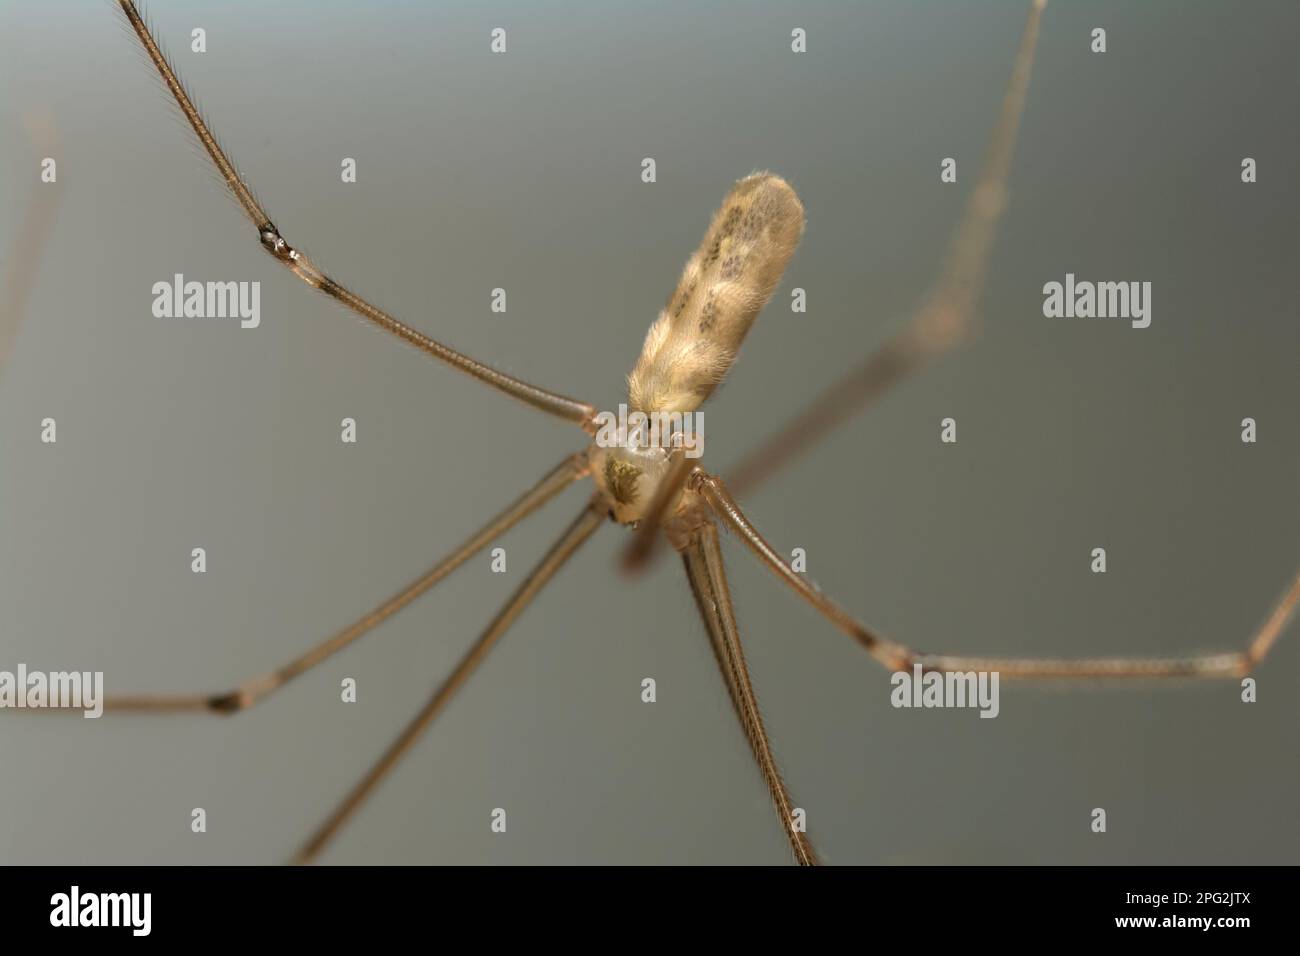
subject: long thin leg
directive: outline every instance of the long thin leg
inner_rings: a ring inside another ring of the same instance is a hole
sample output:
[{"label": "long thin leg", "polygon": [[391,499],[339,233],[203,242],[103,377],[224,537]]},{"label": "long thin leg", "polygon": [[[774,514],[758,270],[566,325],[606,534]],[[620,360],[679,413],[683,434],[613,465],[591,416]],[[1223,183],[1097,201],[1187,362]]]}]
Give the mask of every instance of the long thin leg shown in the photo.
[{"label": "long thin leg", "polygon": [[381,757],[304,845],[294,859],[295,864],[311,863],[433,722],[451,698],[467,681],[501,636],[566,562],[603,522],[604,516],[594,501],[589,503],[514,593],[452,672]]},{"label": "long thin leg", "polygon": [[713,511],[773,573],[841,629],[859,641],[876,659],[892,670],[910,670],[916,663],[931,671],[996,671],[1006,679],[1087,678],[1091,679],[1188,677],[1221,678],[1246,676],[1263,659],[1293,617],[1300,602],[1300,572],[1292,580],[1263,626],[1242,651],[1169,658],[1093,658],[1077,660],[973,657],[924,653],[885,639],[858,622],[841,607],[792,570],[753,527],[719,478],[697,471],[692,482]]},{"label": "long thin leg", "polygon": [[747,491],[933,358],[959,343],[970,334],[976,305],[984,283],[996,231],[1006,203],[1007,182],[1030,77],[1042,13],[1047,0],[1033,0],[1011,77],[981,173],[958,225],[943,269],[912,319],[881,348],[831,386],[805,410],[747,456],[731,472],[731,484],[739,492]]},{"label": "long thin leg", "polygon": [[[13,238],[3,275],[0,279],[0,374],[4,369],[19,327],[53,221],[61,187],[54,184],[42,183],[35,186],[33,196],[18,231]],[[24,117],[32,138],[42,156],[55,156],[58,140],[52,120],[35,114]]]},{"label": "long thin leg", "polygon": [[[105,710],[159,713],[190,711],[227,714],[251,707],[301,674],[325,661],[398,612],[426,592],[488,544],[554,498],[588,472],[586,453],[577,453],[562,462],[535,485],[424,574],[339,632],[275,670],[244,681],[235,690],[214,694],[144,695],[105,697]],[[23,710],[17,713],[42,713],[50,710]]]},{"label": "long thin leg", "polygon": [[674,460],[670,468],[661,480],[655,495],[623,553],[622,564],[624,570],[630,572],[638,571],[646,565],[654,552],[655,545],[661,539],[660,528],[670,507],[677,497],[695,465],[691,459],[679,454]]},{"label": "long thin leg", "polygon": [[716,527],[712,522],[707,522],[696,534],[682,552],[688,577],[734,707],[766,783],[795,858],[800,865],[814,865],[818,863],[816,852],[806,834],[796,829],[794,815],[795,807],[782,778],[766,732],[753,688],[737,626]]},{"label": "long thin leg", "polygon": [[334,299],[365,319],[430,355],[510,396],[552,415],[572,421],[594,434],[596,409],[592,406],[524,382],[470,358],[432,339],[398,320],[357,295],[322,272],[307,256],[287,243],[216,140],[131,0],[118,0],[123,12],[158,72],[219,173],[248,217],[257,229],[261,244],[271,255],[309,285]]}]

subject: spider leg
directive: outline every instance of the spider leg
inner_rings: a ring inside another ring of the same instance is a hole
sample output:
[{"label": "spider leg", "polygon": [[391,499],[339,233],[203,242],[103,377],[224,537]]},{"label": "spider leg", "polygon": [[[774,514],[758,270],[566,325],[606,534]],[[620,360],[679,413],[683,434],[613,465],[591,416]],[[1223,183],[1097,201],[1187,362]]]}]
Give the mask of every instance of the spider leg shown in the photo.
[{"label": "spider leg", "polygon": [[[515,501],[421,576],[337,633],[276,669],[244,681],[232,690],[218,693],[168,694],[109,696],[104,699],[104,709],[109,711],[158,713],[195,712],[230,714],[253,706],[292,680],[336,654],[420,597],[487,545],[546,504],[587,473],[586,454],[578,453],[566,459]],[[56,709],[15,711],[22,713],[60,712]]]},{"label": "spider leg", "polygon": [[750,523],[720,478],[697,471],[691,481],[716,516],[780,579],[837,626],[860,642],[870,654],[891,670],[909,670],[916,664],[929,671],[996,671],[1005,679],[1109,678],[1225,678],[1246,676],[1264,658],[1295,614],[1300,601],[1300,572],[1290,583],[1266,621],[1242,651],[1160,658],[1111,657],[1079,659],[997,658],[923,653],[884,638],[854,619],[849,613],[791,569]]},{"label": "spider leg", "polygon": [[261,245],[275,258],[301,279],[365,319],[429,355],[512,397],[549,414],[571,421],[594,434],[596,409],[590,405],[541,388],[510,376],[434,340],[383,311],[324,273],[303,253],[287,243],[217,141],[131,0],[119,0],[121,9],[153,64],[224,181],[257,230]]},{"label": "spider leg", "polygon": [[[36,189],[13,242],[3,275],[0,279],[0,373],[2,373],[18,331],[54,219],[61,188],[54,184],[42,183]],[[52,120],[33,114],[24,117],[36,146],[45,157],[58,154],[58,137]]]},{"label": "spider leg", "polygon": [[751,681],[735,617],[716,526],[710,520],[692,535],[681,551],[689,580],[735,710],[767,786],[796,860],[801,865],[818,865],[817,854],[805,832],[796,828],[793,802],[782,778],[766,732]]},{"label": "spider leg", "polygon": [[791,459],[856,414],[929,361],[971,335],[975,309],[986,275],[997,228],[1006,204],[1007,183],[1030,78],[1044,0],[1033,0],[995,130],[978,180],[951,241],[949,254],[940,274],[909,321],[879,349],[829,387],[803,411],[740,461],[731,472],[731,484],[738,492],[750,490]]},{"label": "spider leg", "polygon": [[450,674],[379,759],[302,847],[294,859],[295,863],[303,864],[312,862],[425,732],[454,695],[466,682],[503,634],[566,562],[606,519],[604,513],[594,500],[588,504],[551,549],[534,568]]},{"label": "spider leg", "polygon": [[622,556],[622,567],[625,572],[634,573],[643,569],[655,553],[655,547],[660,538],[660,529],[669,508],[690,476],[694,462],[682,454],[678,454],[669,470],[660,481],[654,498],[638,525]]}]

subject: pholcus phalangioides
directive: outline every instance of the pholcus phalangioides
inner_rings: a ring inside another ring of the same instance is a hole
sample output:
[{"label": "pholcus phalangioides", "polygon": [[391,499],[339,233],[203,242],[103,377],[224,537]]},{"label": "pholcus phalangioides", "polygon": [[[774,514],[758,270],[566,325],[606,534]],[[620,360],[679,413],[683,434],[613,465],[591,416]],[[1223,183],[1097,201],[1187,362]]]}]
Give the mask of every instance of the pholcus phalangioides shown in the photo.
[{"label": "pholcus phalangioides", "polygon": [[[603,446],[568,457],[533,488],[421,578],[348,628],[276,671],[217,694],[114,698],[109,709],[228,711],[248,709],[414,600],[493,539],[575,481],[591,476],[597,493],[552,552],[541,562],[457,668],[368,775],[305,844],[299,859],[314,859],[433,720],[519,613],[571,554],[612,511],[620,523],[638,523],[627,563],[643,564],[661,529],[681,556],[728,691],[770,790],[797,860],[816,860],[806,833],[798,828],[755,704],[718,543],[718,523],[730,530],[783,581],[888,667],[908,669],[915,658],[909,649],[872,632],[811,587],[759,538],[736,502],[802,440],[812,437],[960,338],[967,327],[987,264],[1028,78],[1040,12],[1033,8],[984,174],[932,295],[911,324],[777,443],[750,458],[727,484],[672,449],[622,449]],[[776,176],[760,175],[742,179],[724,201],[633,371],[631,405],[650,411],[688,412],[702,403],[728,369],[741,340],[779,278],[803,228],[803,209],[792,189]],[[327,276],[280,234],[210,136],[129,3],[122,7],[223,177],[255,226],[262,247],[309,285],[415,347],[534,407],[597,434],[596,407],[525,383],[477,363],[387,316]],[[1296,584],[1246,652],[1180,660],[1041,662],[920,655],[919,662],[932,669],[995,669],[1005,676],[1232,676],[1251,668],[1278,635],[1296,601]]]}]

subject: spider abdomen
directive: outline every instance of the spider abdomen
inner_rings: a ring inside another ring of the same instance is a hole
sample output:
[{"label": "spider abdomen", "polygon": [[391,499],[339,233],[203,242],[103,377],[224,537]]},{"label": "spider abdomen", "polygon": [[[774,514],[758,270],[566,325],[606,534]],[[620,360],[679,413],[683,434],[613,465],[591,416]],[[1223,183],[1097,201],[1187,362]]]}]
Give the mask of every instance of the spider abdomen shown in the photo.
[{"label": "spider abdomen", "polygon": [[642,353],[629,377],[629,405],[644,412],[690,412],[700,407],[726,375],[755,317],[772,295],[803,233],[805,211],[792,186],[772,173],[756,173],[736,182],[714,217],[699,248],[687,262],[678,285],[648,333]]}]

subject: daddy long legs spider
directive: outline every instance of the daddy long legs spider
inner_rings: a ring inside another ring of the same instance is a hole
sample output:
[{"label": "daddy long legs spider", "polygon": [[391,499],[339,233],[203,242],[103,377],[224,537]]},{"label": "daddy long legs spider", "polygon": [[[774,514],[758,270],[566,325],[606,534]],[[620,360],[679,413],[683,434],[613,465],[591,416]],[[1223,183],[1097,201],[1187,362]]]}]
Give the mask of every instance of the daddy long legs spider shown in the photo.
[{"label": "daddy long legs spider", "polygon": [[[808,587],[805,579],[779,567],[784,560],[758,541],[726,486],[745,494],[799,439],[818,436],[821,422],[838,417],[883,392],[885,387],[958,341],[969,322],[992,247],[993,229],[1004,205],[1002,200],[1017,124],[1021,114],[1038,14],[1034,9],[1019,53],[1003,112],[991,139],[990,157],[959,228],[950,255],[931,296],[901,330],[856,373],[834,388],[814,418],[801,419],[797,429],[743,462],[731,481],[721,485],[710,472],[683,467],[674,473],[688,483],[686,499],[655,495],[650,476],[644,476],[632,505],[648,507],[649,518],[637,511],[643,528],[656,528],[654,517],[665,503],[674,522],[674,543],[685,556],[684,563],[729,692],[786,822],[793,804],[779,786],[749,688],[714,527],[717,522],[740,535],[781,580],[811,602],[891,668],[912,661],[906,648],[863,627]],[[802,208],[782,179],[745,178],[722,207],[699,253],[718,274],[704,268],[683,277],[683,286],[670,301],[685,300],[680,314],[693,319],[692,335],[709,325],[707,295],[687,294],[692,284],[743,282],[750,267],[762,275],[767,263],[787,257],[802,226]],[[587,473],[591,460],[585,456],[567,459],[530,494],[455,552],[450,564],[441,564],[395,601],[381,603],[374,612],[338,634],[320,651],[313,650],[267,676],[242,682],[235,688],[211,694],[115,698],[110,709],[209,710],[225,713],[248,708],[274,693],[284,681],[325,660],[323,651],[336,651],[450,572],[452,566],[493,541],[517,519]],[[261,245],[310,284],[373,323],[465,371],[467,361],[438,342],[436,322],[422,323],[419,333],[378,312],[295,253],[238,178],[215,145],[207,151],[257,229]],[[476,364],[467,368],[475,377],[559,418],[585,426],[590,434],[596,407],[535,388]],[[1085,674],[1201,674],[1232,677],[1247,665],[1232,654],[1129,667],[1109,658],[1083,666]],[[779,260],[775,277],[764,277],[737,312],[734,331],[719,346],[737,345],[785,264]],[[922,661],[939,667],[991,666],[1007,677],[1043,669],[1006,660],[932,657]],[[702,387],[686,366],[687,391],[703,398],[719,372],[725,372],[731,356],[710,356]],[[448,698],[437,695],[410,726],[411,732],[388,753],[395,759]],[[1280,612],[1269,618],[1260,637],[1248,645],[1260,655],[1277,635],[1287,615]],[[305,856],[313,856],[347,815],[337,812],[307,845]],[[595,530],[593,512],[585,507],[566,540],[573,543]],[[528,601],[553,568],[544,560],[541,579],[526,580],[517,591],[519,602]],[[812,854],[801,835],[789,834],[797,856],[808,860]],[[765,250],[763,236],[775,231],[788,235]],[[456,690],[467,671],[454,671],[447,689]],[[1283,610],[1295,603],[1295,583],[1284,594]],[[202,140],[206,127],[193,111],[189,116]],[[160,55],[153,60],[165,78],[171,75]],[[1050,677],[1070,668],[1054,663],[1046,668]],[[489,644],[502,634],[491,627],[483,637]],[[482,658],[472,650],[466,660],[471,667]],[[135,30],[142,43],[149,36],[140,23]],[[633,536],[643,553],[648,535]],[[603,497],[598,511],[608,513],[611,502]],[[375,767],[381,772],[394,764],[387,759]],[[351,810],[359,801],[351,798],[340,809]],[[745,225],[751,209],[759,210],[750,226]],[[728,213],[741,210],[730,227]],[[610,491],[608,479],[599,486],[602,493]],[[501,622],[510,624],[514,613],[507,612]],[[561,546],[556,558],[567,556],[567,546]],[[364,788],[352,792],[358,798],[370,792]],[[684,367],[670,361],[669,373]],[[607,477],[602,465],[593,478]],[[723,278],[724,268],[738,273]],[[722,327],[729,325],[723,308]],[[289,241],[298,241],[287,227]]]}]

